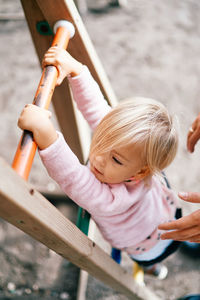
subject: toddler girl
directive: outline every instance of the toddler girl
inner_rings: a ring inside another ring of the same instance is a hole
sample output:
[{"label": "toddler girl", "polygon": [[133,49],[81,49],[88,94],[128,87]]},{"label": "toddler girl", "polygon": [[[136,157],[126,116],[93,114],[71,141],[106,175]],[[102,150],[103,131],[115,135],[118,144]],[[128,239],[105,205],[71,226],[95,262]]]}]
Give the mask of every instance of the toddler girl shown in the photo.
[{"label": "toddler girl", "polygon": [[59,71],[58,84],[67,76],[72,90],[73,96],[80,110],[94,132],[89,158],[89,166],[82,165],[67,144],[61,133],[56,131],[50,119],[50,112],[31,104],[26,105],[19,118],[18,125],[21,129],[33,132],[33,137],[39,148],[41,158],[50,175],[60,186],[65,193],[80,206],[88,211],[98,226],[103,236],[113,247],[125,251],[145,269],[158,271],[157,263],[176,250],[178,242],[160,239],[161,231],[156,227],[161,223],[176,218],[177,206],[177,200],[175,196],[165,183],[161,171],[171,163],[177,151],[178,137],[174,122],[167,110],[162,104],[152,99],[144,98],[135,98],[120,102],[114,109],[109,106],[103,96],[97,84],[92,77],[87,67],[77,61],[66,51],[52,46],[44,56],[43,65],[55,65]]}]

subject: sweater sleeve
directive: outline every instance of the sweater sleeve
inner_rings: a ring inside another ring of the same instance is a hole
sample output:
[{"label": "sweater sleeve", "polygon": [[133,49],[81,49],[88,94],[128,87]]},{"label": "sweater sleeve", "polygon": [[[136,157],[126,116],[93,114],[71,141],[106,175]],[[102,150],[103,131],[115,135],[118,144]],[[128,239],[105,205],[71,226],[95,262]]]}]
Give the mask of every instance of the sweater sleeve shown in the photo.
[{"label": "sweater sleeve", "polygon": [[58,131],[58,138],[55,143],[54,143],[47,148],[39,151],[40,156],[50,176],[59,184],[61,188],[72,200],[85,209],[94,215],[109,214],[113,209],[113,204],[115,207],[117,203],[114,204],[114,197],[108,185],[100,182],[93,174],[87,166],[81,164],[75,154],[71,150],[65,141],[63,135]]},{"label": "sweater sleeve", "polygon": [[98,85],[92,76],[88,68],[85,65],[82,72],[78,76],[72,77],[67,77],[73,94],[74,99],[77,104],[78,109],[80,110],[86,120],[89,124],[93,131],[103,118],[111,109],[107,102],[104,98],[102,93]]}]

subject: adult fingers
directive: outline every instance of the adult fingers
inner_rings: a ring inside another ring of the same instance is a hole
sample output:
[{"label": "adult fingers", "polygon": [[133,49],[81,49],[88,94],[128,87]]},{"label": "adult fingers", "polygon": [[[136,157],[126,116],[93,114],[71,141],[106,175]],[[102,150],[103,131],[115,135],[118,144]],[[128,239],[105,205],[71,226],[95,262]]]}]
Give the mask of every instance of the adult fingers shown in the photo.
[{"label": "adult fingers", "polygon": [[199,226],[194,226],[189,228],[181,230],[176,230],[164,233],[161,235],[161,239],[171,239],[175,240],[184,241],[193,239],[197,239],[195,238],[200,235],[200,230]]},{"label": "adult fingers", "polygon": [[185,228],[189,228],[189,227],[193,226],[193,222],[191,216],[192,215],[187,215],[189,216],[185,216],[177,220],[172,221],[170,222],[166,222],[159,225],[158,228],[162,230],[181,230]]},{"label": "adult fingers", "polygon": [[200,203],[200,193],[194,192],[179,192],[178,194],[179,198],[180,198],[185,201],[190,202],[196,203]]},{"label": "adult fingers", "polygon": [[199,139],[200,137],[200,113],[196,118],[194,122],[192,124],[188,133],[187,140],[187,147],[188,151],[193,152],[194,150],[195,145]]},{"label": "adult fingers", "polygon": [[194,153],[194,149],[196,144],[200,138],[200,130],[194,130],[194,132],[190,132],[188,133],[187,142],[187,147],[188,151],[192,153],[193,151]]},{"label": "adult fingers", "polygon": [[198,226],[199,228],[199,233],[200,231],[200,209],[199,209],[188,215],[181,218],[180,219],[169,222],[165,222],[165,223],[159,225],[158,228],[162,230],[181,230],[193,227],[194,226]]},{"label": "adult fingers", "polygon": [[188,240],[191,242],[200,243],[200,234],[195,235],[197,236],[194,236]]}]

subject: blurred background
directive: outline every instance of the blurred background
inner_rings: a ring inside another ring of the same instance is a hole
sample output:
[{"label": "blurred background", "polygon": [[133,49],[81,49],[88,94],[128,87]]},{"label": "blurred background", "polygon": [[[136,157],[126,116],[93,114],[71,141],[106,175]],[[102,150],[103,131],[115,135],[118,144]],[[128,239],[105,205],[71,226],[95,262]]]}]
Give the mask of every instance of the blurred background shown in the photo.
[{"label": "blurred background", "polygon": [[[176,159],[166,171],[169,181],[175,191],[193,191],[200,192],[200,145],[196,146],[195,153],[191,154],[186,151],[186,139],[188,130],[200,110],[200,86],[199,82],[200,74],[200,64],[199,60],[200,46],[200,2],[196,0],[170,0],[166,1],[146,0],[109,1],[105,0],[77,0],[76,3],[80,11],[81,16],[103,66],[119,101],[125,98],[133,96],[142,96],[154,98],[164,103],[179,120],[180,144]],[[21,133],[17,126],[17,119],[25,104],[32,102],[38,85],[41,74],[39,64],[19,0],[0,0],[0,122],[0,155],[11,165]],[[50,299],[75,299],[77,276],[77,271],[75,267],[18,230],[2,220],[0,224],[0,299]],[[163,281],[147,279],[147,283],[163,300],[176,299],[184,294],[200,292],[199,282],[200,255],[194,258],[180,250],[165,261],[169,269],[169,277]],[[31,173],[29,181],[39,190],[57,194],[61,193],[58,186],[49,178],[37,155]],[[127,299],[90,277],[87,299]],[[181,203],[185,215],[198,207],[192,204]],[[66,213],[75,222],[76,208],[72,203]],[[64,204],[60,203],[60,209],[65,213],[66,209]]]}]

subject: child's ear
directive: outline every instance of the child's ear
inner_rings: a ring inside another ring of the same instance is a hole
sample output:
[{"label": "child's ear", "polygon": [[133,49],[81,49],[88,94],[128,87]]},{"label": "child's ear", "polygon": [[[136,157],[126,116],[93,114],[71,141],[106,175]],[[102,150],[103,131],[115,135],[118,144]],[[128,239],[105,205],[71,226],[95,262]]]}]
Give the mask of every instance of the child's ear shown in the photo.
[{"label": "child's ear", "polygon": [[150,170],[148,166],[144,166],[136,175],[130,178],[131,181],[137,180],[141,180],[148,176],[149,174],[150,176]]}]

